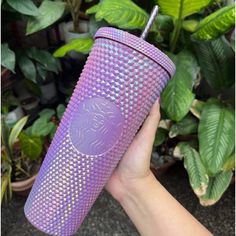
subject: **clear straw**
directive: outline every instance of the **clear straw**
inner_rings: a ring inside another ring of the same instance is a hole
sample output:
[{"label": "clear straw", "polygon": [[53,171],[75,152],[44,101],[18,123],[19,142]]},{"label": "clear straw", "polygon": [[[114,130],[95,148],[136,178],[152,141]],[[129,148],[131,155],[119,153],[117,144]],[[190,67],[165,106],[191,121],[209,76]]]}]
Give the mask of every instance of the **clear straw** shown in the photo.
[{"label": "clear straw", "polygon": [[156,4],[153,8],[148,21],[140,37],[140,39],[141,37],[144,41],[147,36],[153,23],[154,23],[156,17],[158,13],[159,8]]}]

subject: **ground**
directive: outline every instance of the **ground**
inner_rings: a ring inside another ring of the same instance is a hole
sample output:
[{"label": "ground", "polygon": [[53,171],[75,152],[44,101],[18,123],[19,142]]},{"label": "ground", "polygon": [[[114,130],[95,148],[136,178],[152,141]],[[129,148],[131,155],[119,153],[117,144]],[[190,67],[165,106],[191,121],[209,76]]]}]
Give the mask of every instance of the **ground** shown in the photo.
[{"label": "ground", "polygon": [[[193,193],[189,185],[186,173],[181,163],[178,163],[170,168],[167,173],[160,177],[160,180],[170,193],[186,208],[202,223],[216,236],[231,236],[235,235],[234,221],[235,203],[234,185],[231,185],[220,201],[215,205],[211,207],[202,207]],[[139,235],[137,231],[132,223],[120,206],[106,191],[103,191],[92,208],[89,214],[86,218],[76,236],[134,236]],[[23,207],[25,200],[24,198],[17,196],[13,196],[11,203],[7,206],[2,207],[2,236],[41,236],[45,235],[30,225],[24,216]]]}]

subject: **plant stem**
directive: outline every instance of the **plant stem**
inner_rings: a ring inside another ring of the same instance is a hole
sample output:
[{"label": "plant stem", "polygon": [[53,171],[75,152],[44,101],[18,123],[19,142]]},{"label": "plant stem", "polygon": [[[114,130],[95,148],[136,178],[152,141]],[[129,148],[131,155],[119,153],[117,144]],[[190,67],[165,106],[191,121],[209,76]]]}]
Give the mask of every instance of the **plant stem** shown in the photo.
[{"label": "plant stem", "polygon": [[16,168],[28,177],[30,177],[30,173],[29,175],[24,169],[19,166],[16,166]]},{"label": "plant stem", "polygon": [[175,51],[176,46],[179,36],[181,29],[182,23],[182,19],[180,18],[178,19],[177,20],[175,24],[175,26],[170,42],[170,51],[173,52]]},{"label": "plant stem", "polygon": [[69,0],[67,1],[70,8],[71,15],[73,20],[73,31],[79,33],[79,12],[82,1],[83,0]]}]

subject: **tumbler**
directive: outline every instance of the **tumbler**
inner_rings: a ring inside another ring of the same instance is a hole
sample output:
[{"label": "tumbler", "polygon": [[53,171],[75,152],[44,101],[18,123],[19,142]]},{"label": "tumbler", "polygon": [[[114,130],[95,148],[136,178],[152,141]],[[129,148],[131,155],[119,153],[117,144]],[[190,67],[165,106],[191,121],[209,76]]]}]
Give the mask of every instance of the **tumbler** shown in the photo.
[{"label": "tumbler", "polygon": [[98,30],[95,36],[95,42],[58,128],[50,146],[24,208],[27,219],[38,229],[50,235],[61,235],[65,236],[75,234],[85,217],[122,157],[148,114],[153,104],[158,97],[175,70],[174,64],[165,54],[155,47],[142,39],[129,33],[115,28],[105,27]]}]

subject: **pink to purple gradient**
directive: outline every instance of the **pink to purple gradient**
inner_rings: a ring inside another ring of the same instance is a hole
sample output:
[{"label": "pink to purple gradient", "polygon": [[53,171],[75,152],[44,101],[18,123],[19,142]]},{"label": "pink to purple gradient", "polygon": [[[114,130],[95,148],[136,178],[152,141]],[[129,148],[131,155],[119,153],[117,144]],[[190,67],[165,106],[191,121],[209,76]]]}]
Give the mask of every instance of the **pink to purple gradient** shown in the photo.
[{"label": "pink to purple gradient", "polygon": [[162,91],[175,70],[174,64],[168,57],[155,47],[141,39],[124,31],[112,28],[101,28],[97,33],[95,42],[63,117],[48,151],[24,208],[25,214],[28,219],[36,228],[50,235],[61,235],[65,236],[74,234],[78,229],[101,191],[130,144],[149,112],[151,107]]}]

